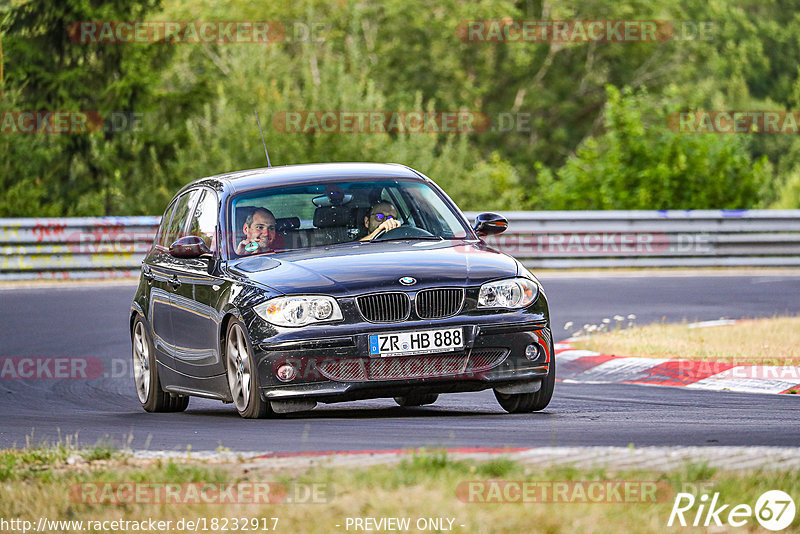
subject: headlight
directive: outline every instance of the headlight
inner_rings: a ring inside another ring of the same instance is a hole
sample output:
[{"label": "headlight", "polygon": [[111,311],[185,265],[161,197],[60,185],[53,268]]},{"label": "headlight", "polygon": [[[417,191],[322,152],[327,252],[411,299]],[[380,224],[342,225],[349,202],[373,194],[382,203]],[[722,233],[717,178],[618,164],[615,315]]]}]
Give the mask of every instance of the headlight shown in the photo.
[{"label": "headlight", "polygon": [[478,308],[522,308],[532,303],[538,297],[538,285],[530,279],[524,278],[509,279],[486,283],[481,286],[478,298]]},{"label": "headlight", "polygon": [[335,298],[324,296],[288,296],[274,298],[255,306],[254,311],[261,317],[268,322],[279,326],[296,327],[319,322],[338,320],[342,319],[342,312]]}]

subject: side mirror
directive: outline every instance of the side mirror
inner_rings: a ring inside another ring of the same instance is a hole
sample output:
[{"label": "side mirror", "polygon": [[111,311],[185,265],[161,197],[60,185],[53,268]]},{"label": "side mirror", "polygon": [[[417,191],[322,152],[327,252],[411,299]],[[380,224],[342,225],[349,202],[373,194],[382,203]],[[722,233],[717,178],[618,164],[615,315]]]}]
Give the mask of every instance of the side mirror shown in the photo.
[{"label": "side mirror", "polygon": [[473,229],[478,235],[480,237],[502,233],[508,228],[508,221],[500,215],[493,213],[481,213],[476,218]]},{"label": "side mirror", "polygon": [[212,255],[211,251],[202,238],[195,236],[187,236],[179,239],[172,244],[169,249],[170,253],[173,257],[185,259],[191,259],[198,258],[205,255]]}]

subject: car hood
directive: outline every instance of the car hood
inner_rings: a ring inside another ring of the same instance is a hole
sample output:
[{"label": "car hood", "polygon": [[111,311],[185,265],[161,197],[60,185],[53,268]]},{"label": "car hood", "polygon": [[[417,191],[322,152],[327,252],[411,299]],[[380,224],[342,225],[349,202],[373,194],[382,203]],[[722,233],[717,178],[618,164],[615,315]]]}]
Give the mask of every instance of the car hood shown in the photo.
[{"label": "car hood", "polygon": [[[516,260],[479,242],[434,242],[428,241],[394,242],[358,243],[286,252],[241,259],[231,264],[232,270],[258,283],[284,293],[358,294],[372,291],[398,289],[418,289],[435,286],[461,286],[476,285],[488,280],[516,276],[518,272]],[[411,286],[401,285],[399,279],[412,276],[417,282]]]}]

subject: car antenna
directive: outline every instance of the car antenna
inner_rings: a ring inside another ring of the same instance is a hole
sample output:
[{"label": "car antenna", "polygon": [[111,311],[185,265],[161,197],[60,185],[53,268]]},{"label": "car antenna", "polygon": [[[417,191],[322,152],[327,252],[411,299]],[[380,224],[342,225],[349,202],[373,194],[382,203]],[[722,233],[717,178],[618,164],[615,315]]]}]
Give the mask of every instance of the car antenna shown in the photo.
[{"label": "car antenna", "polygon": [[271,164],[267,149],[264,138],[262,129],[261,128],[257,110],[254,110],[254,112],[261,137],[264,148],[268,166],[269,167],[271,168]]}]

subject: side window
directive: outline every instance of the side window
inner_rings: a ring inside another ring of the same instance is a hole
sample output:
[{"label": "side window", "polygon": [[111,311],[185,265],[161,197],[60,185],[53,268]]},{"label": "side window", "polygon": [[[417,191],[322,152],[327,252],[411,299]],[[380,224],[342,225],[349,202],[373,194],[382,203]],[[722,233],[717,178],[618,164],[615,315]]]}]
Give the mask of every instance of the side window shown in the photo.
[{"label": "side window", "polygon": [[184,235],[183,231],[190,216],[200,191],[196,189],[183,194],[177,201],[165,236],[165,247],[169,247],[172,243]]},{"label": "side window", "polygon": [[165,247],[169,246],[166,244],[167,236],[167,228],[169,225],[176,203],[177,202],[172,202],[165,211],[160,223],[158,230],[155,243],[160,246]]},{"label": "side window", "polygon": [[216,196],[211,190],[205,189],[195,209],[190,225],[189,234],[203,238],[206,244],[212,251],[216,251],[216,227],[218,216],[218,205]]}]

